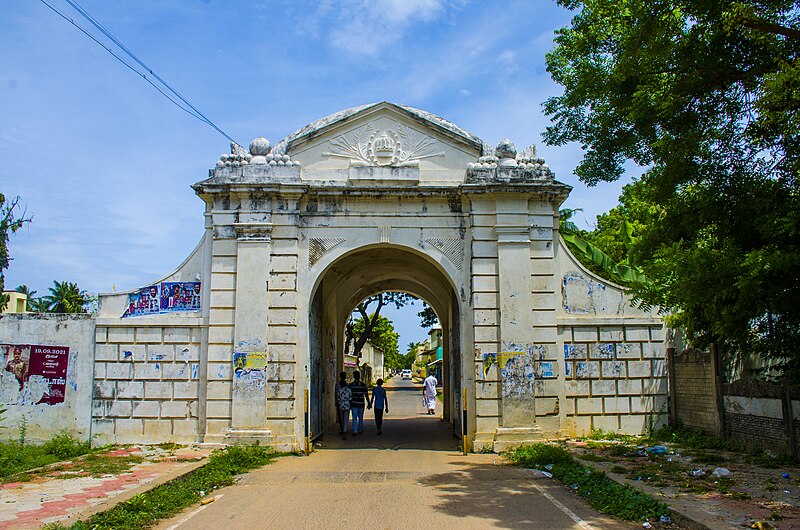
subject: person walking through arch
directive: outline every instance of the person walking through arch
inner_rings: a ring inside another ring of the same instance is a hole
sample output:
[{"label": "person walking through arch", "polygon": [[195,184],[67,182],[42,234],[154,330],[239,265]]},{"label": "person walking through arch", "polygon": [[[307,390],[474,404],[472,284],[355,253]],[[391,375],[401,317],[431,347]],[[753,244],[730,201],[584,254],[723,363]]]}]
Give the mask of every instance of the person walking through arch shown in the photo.
[{"label": "person walking through arch", "polygon": [[350,402],[352,395],[352,393],[346,380],[346,372],[340,372],[340,379],[337,383],[335,389],[335,401],[337,412],[337,418],[340,430],[340,435],[342,440],[346,440],[347,426],[350,414]]},{"label": "person walking through arch", "polygon": [[368,390],[366,385],[361,381],[360,372],[356,370],[353,374],[354,381],[349,386],[351,393],[350,407],[352,416],[352,420],[353,436],[363,433],[363,418],[365,406],[365,401]]},{"label": "person walking through arch", "polygon": [[427,414],[431,415],[435,414],[436,402],[436,387],[439,381],[431,374],[424,380],[423,391],[423,400],[427,409]]},{"label": "person walking through arch", "polygon": [[374,404],[374,413],[378,436],[382,434],[382,424],[384,412],[388,414],[388,401],[386,391],[382,386],[384,382],[380,377],[376,382],[377,387],[373,388],[368,406],[370,409]]}]

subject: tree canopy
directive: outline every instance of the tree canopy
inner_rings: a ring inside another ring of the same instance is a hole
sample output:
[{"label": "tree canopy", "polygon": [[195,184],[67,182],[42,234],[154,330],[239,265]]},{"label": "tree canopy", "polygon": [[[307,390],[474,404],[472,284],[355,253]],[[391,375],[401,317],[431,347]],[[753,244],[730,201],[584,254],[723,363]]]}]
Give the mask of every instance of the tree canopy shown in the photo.
[{"label": "tree canopy", "polygon": [[[800,264],[800,197],[798,185],[800,166],[800,13],[794,1],[666,0],[558,0],[561,5],[577,12],[569,27],[557,31],[556,46],[547,56],[547,69],[565,91],[544,104],[554,123],[545,132],[545,142],[555,146],[578,141],[586,151],[575,173],[588,185],[619,179],[629,160],[643,168],[641,179],[625,188],[618,208],[599,218],[594,243],[620,258],[623,252],[641,266],[649,282],[633,283],[633,292],[642,302],[670,312],[675,323],[684,327],[693,343],[720,342],[731,351],[754,351],[790,361],[786,366],[795,376],[800,373]],[[610,242],[623,219],[632,225],[637,238],[626,245]]]},{"label": "tree canopy", "polygon": [[45,312],[60,313],[87,313],[88,306],[91,302],[91,298],[85,290],[80,290],[76,283],[66,281],[62,282],[54,281],[54,286],[49,288],[50,294],[43,296],[41,299],[45,308]]}]

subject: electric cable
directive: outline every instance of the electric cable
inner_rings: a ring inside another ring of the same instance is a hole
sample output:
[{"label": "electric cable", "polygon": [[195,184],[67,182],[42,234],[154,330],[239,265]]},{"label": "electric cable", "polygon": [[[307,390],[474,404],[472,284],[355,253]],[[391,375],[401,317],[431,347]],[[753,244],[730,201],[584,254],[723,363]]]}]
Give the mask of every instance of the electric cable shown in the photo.
[{"label": "electric cable", "polygon": [[[84,18],[121,49],[133,60],[146,70],[146,73],[141,72],[121,57],[110,48],[46,0],[39,0],[53,11],[111,54],[115,58],[132,71],[144,79],[167,99],[179,108],[197,119],[209,125],[226,138],[237,145],[241,145],[222,130],[193,105],[174,89],[107,30],[83,8],[71,0],[64,0],[71,6]],[[182,105],[149,78],[145,74],[149,73],[178,99],[187,106]]]}]

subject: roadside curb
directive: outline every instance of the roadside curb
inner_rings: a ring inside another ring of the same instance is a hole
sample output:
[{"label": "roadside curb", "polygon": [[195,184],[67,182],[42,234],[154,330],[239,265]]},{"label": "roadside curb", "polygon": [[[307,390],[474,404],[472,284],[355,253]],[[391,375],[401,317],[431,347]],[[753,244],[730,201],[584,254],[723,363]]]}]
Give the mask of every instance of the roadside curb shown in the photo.
[{"label": "roadside curb", "polygon": [[581,464],[606,474],[608,478],[621,485],[626,485],[648,494],[660,501],[665,503],[669,508],[672,520],[691,530],[727,530],[731,529],[731,524],[719,519],[716,514],[699,509],[691,503],[682,501],[678,499],[669,499],[662,496],[660,490],[642,482],[626,479],[623,475],[611,472],[605,467],[595,462],[580,460]]},{"label": "roadside curb", "polygon": [[202,459],[189,463],[184,466],[174,469],[157,477],[150,482],[143,484],[102,501],[100,503],[90,506],[78,512],[72,513],[68,516],[56,522],[67,527],[79,521],[87,519],[95,514],[112,509],[119,504],[129,500],[137,495],[148,492],[156,487],[171,481],[182,477],[194,471],[208,463],[209,457],[205,455]]}]

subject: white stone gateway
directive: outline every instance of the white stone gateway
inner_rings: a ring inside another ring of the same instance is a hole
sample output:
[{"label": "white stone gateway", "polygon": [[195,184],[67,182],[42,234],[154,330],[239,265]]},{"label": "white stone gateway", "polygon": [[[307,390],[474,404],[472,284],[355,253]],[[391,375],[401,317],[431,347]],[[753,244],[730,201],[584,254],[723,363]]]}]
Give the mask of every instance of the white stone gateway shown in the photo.
[{"label": "white stone gateway", "polygon": [[[335,422],[332,389],[343,362],[344,328],[353,309],[364,297],[385,291],[405,291],[426,300],[439,316],[444,334],[444,415],[458,436],[465,432],[470,448],[498,450],[527,441],[586,433],[594,428],[635,434],[661,419],[665,411],[666,375],[661,319],[633,308],[621,288],[591,274],[572,257],[558,236],[558,209],[570,191],[531,150],[520,154],[508,139],[494,149],[448,121],[411,107],[384,102],[345,110],[310,124],[272,146],[264,137],[254,140],[248,151],[235,145],[193,189],[206,204],[205,236],[189,258],[175,272],[140,290],[102,295],[97,319],[92,433],[101,441],[238,443],[257,440],[283,450],[302,449],[307,434],[312,440]],[[462,396],[466,395],[467,422],[463,425]]]}]

